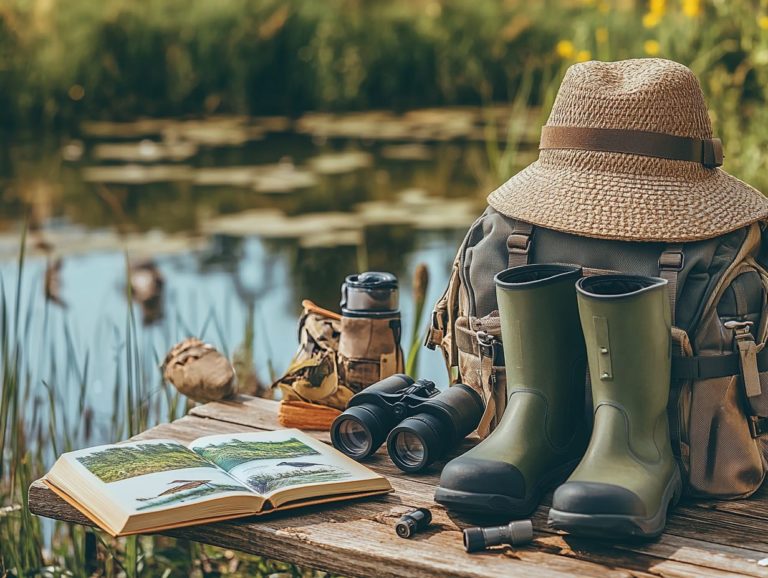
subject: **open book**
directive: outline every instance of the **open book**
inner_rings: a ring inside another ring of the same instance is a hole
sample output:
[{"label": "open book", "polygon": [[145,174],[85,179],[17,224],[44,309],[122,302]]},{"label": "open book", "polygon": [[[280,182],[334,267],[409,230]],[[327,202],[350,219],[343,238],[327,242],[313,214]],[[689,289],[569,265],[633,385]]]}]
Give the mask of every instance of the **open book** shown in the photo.
[{"label": "open book", "polygon": [[44,480],[53,491],[82,512],[103,529],[114,536],[161,530],[258,514],[270,511],[389,492],[392,488],[387,480],[327,445],[297,430],[291,429],[268,432],[215,435],[198,438],[187,446],[173,440],[153,440],[101,446],[67,453],[59,458]]}]

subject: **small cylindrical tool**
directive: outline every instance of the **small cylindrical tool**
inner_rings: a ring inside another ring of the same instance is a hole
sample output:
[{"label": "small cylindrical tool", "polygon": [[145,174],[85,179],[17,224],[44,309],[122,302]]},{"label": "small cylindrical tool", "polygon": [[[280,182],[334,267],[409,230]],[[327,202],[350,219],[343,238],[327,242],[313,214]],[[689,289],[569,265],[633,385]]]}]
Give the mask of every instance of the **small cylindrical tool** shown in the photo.
[{"label": "small cylindrical tool", "polygon": [[517,546],[529,543],[533,540],[533,528],[531,520],[521,520],[519,521],[514,521],[502,526],[482,528],[478,527],[468,528],[463,531],[464,541],[464,545],[467,552],[474,552],[484,550],[490,547],[503,544],[508,544],[513,546]]},{"label": "small cylindrical tool", "polygon": [[396,532],[401,538],[409,538],[414,534],[423,530],[430,525],[432,518],[431,512],[426,508],[419,508],[402,516],[395,526]]}]

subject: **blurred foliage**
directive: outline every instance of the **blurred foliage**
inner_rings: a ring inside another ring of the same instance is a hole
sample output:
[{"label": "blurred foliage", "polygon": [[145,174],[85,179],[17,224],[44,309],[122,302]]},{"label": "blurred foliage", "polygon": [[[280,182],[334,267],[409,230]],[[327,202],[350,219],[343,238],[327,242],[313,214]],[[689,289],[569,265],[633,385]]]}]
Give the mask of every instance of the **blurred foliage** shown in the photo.
[{"label": "blurred foliage", "polygon": [[[417,106],[515,101],[548,109],[566,65],[593,58],[607,60],[644,56],[663,56],[689,65],[702,81],[719,135],[725,140],[729,169],[748,181],[765,173],[760,151],[767,140],[759,129],[768,117],[768,0],[474,0],[394,0],[380,3],[361,0],[201,0],[193,3],[185,0],[2,0],[0,8],[0,126],[68,125],[82,118],[131,118],[141,115],[177,115],[228,112],[256,114],[297,114],[305,110],[382,108],[403,109]],[[500,174],[508,172],[509,159],[493,159]]]},{"label": "blurred foliage", "polygon": [[397,0],[393,2],[282,0],[137,1],[133,0],[5,0],[0,5],[0,83],[14,87],[0,115],[8,122],[66,121],[70,119],[227,111],[258,113],[294,113],[309,109],[392,108],[504,98],[522,67],[544,67],[554,62],[553,35],[534,25],[525,2]]},{"label": "blurred foliage", "polygon": [[739,87],[747,97],[763,98],[766,80],[768,11],[764,0],[563,0],[525,1],[396,0],[389,2],[367,2],[360,0],[209,0],[190,3],[184,0],[102,0],[5,0],[0,6],[0,69],[4,85],[5,113],[26,120],[211,111],[292,112],[318,108],[400,107],[509,98],[525,70],[538,70],[541,79],[558,60],[615,59],[657,53],[685,63],[706,76],[708,90],[718,98],[726,88]]}]

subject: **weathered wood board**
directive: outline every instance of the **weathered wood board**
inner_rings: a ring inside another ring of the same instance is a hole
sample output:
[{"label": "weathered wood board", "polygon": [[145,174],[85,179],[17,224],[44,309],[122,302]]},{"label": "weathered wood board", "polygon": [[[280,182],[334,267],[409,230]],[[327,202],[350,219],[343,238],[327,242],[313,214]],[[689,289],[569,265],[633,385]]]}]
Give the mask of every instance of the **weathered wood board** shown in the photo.
[{"label": "weathered wood board", "polygon": [[[768,576],[768,567],[758,563],[768,557],[768,487],[748,500],[730,502],[702,501],[685,503],[676,509],[663,536],[656,542],[614,544],[574,538],[555,533],[545,526],[549,496],[534,515],[535,542],[521,548],[500,548],[480,554],[465,554],[460,530],[472,522],[448,512],[432,501],[440,464],[423,475],[405,475],[392,465],[382,450],[367,465],[389,478],[396,492],[386,496],[272,514],[268,516],[180,529],[166,534],[353,576],[404,578],[408,577],[567,576],[621,577],[656,576]],[[185,442],[207,434],[279,429],[276,417],[277,402],[242,396],[233,401],[211,403],[194,408],[187,417],[148,430],[134,439],[172,438]],[[92,526],[91,522],[37,481],[30,487],[29,506],[34,514]],[[401,514],[415,507],[429,507],[433,513],[433,527],[407,541],[396,536],[393,526]],[[327,443],[328,432],[309,432]]]}]

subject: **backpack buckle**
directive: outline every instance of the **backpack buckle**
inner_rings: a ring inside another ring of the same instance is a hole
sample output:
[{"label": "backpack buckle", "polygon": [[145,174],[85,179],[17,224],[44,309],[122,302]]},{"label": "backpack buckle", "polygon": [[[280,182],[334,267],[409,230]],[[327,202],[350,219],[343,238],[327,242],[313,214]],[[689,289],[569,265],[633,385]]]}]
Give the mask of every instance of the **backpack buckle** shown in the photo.
[{"label": "backpack buckle", "polygon": [[485,331],[481,330],[476,333],[479,352],[482,357],[486,357],[494,359],[495,355],[495,347],[497,342],[496,338]]},{"label": "backpack buckle", "polygon": [[529,234],[514,232],[507,237],[507,248],[509,253],[524,255],[528,254],[530,250],[532,236]]},{"label": "backpack buckle", "polygon": [[724,327],[734,331],[735,337],[738,341],[739,340],[746,338],[751,332],[754,322],[750,321],[743,321],[732,320],[724,322]]},{"label": "backpack buckle", "polygon": [[658,261],[658,268],[661,270],[680,271],[684,268],[685,260],[685,256],[683,250],[667,250],[662,252]]},{"label": "backpack buckle", "polygon": [[755,438],[759,437],[768,433],[768,418],[764,417],[756,416],[748,416],[748,421],[750,432],[752,437]]},{"label": "backpack buckle", "polygon": [[431,322],[426,333],[424,344],[429,349],[434,350],[442,341],[445,334],[445,330],[447,323],[447,312],[443,311],[433,310],[431,317]]},{"label": "backpack buckle", "polygon": [[754,323],[750,321],[743,321],[731,320],[724,323],[724,327],[733,331],[736,347],[739,355],[741,372],[743,382],[746,394],[748,398],[760,396],[762,392],[762,386],[760,380],[757,356],[757,346],[751,331]]}]

